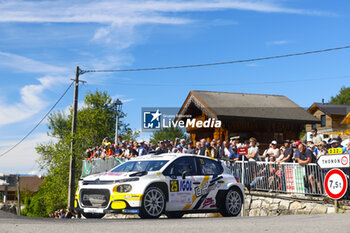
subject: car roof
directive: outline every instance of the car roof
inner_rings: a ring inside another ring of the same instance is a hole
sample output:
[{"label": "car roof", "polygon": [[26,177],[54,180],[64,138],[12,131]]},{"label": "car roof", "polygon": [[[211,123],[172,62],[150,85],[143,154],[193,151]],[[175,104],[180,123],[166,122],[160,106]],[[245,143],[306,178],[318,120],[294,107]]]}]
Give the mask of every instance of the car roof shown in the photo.
[{"label": "car roof", "polygon": [[202,158],[217,160],[218,159],[211,158],[206,156],[191,154],[167,153],[164,153],[160,154],[149,154],[141,156],[136,157],[131,159],[131,161],[135,161],[150,160],[175,160],[176,158],[188,156]]}]

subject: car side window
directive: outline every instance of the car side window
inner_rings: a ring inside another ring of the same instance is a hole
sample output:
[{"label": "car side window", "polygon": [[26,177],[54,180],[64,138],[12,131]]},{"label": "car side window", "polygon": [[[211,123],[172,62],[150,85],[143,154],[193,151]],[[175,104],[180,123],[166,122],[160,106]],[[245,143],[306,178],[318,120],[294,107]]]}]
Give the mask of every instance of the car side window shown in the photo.
[{"label": "car side window", "polygon": [[195,164],[194,159],[193,157],[180,157],[174,161],[167,167],[163,173],[164,175],[169,176],[181,176],[185,170],[188,172],[188,175],[196,175],[196,168]]},{"label": "car side window", "polygon": [[200,173],[203,175],[218,175],[222,173],[223,171],[222,167],[219,164],[216,160],[209,159],[203,158],[197,158],[197,162],[199,169]]}]

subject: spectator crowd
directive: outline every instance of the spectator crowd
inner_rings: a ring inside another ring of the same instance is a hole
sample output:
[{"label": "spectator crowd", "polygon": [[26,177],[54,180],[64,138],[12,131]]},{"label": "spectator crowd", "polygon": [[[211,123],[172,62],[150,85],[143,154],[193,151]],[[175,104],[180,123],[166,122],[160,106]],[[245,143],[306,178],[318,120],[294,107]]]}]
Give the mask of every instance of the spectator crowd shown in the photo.
[{"label": "spectator crowd", "polygon": [[55,212],[49,214],[49,218],[62,219],[80,218],[81,218],[81,215],[74,211],[76,210],[73,210],[73,211],[69,208],[65,210],[63,209],[56,210]]},{"label": "spectator crowd", "polygon": [[[252,137],[248,140],[241,141],[239,136],[231,137],[229,141],[225,141],[213,139],[209,141],[202,139],[194,144],[191,140],[187,141],[183,139],[176,138],[174,141],[166,140],[159,141],[157,145],[150,142],[139,141],[139,142],[131,140],[113,144],[108,137],[104,138],[101,144],[94,147],[89,147],[86,151],[86,159],[92,160],[98,158],[103,159],[109,157],[114,157],[122,161],[128,160],[134,157],[141,156],[152,153],[175,153],[194,154],[206,156],[219,159],[229,159],[235,161],[243,160],[248,161],[261,161],[281,163],[282,162],[296,162],[302,165],[309,163],[314,163],[322,155],[326,155],[329,148],[340,148],[344,153],[348,153],[350,149],[350,143],[345,147],[341,146],[341,137],[329,139],[328,141],[323,141],[321,137],[317,134],[317,130],[313,130],[313,135],[312,139],[304,143],[299,140],[285,140],[282,146],[278,147],[278,142],[275,140],[272,141],[266,150],[262,151],[259,148],[259,144],[256,139]],[[246,147],[248,151],[247,155],[242,155],[238,152],[240,147]]]},{"label": "spectator crowd", "polygon": [[[315,194],[319,194],[323,192],[322,181],[325,174],[315,166],[310,166],[316,163],[320,156],[328,154],[328,149],[333,148],[340,148],[343,153],[350,153],[350,141],[345,148],[341,144],[342,141],[340,137],[332,138],[325,140],[317,133],[317,129],[313,129],[311,139],[303,142],[299,140],[285,140],[279,143],[273,139],[270,144],[260,146],[258,141],[253,136],[247,140],[243,140],[238,136],[232,137],[228,140],[213,139],[209,141],[206,139],[202,139],[196,143],[177,138],[173,141],[167,140],[158,141],[157,145],[150,142],[141,141],[137,142],[132,140],[113,144],[109,138],[105,138],[100,145],[88,148],[86,152],[87,156],[86,159],[92,160],[97,158],[102,159],[110,157],[114,157],[122,162],[138,156],[154,153],[158,154],[165,153],[177,153],[201,155],[224,160],[229,164],[234,166],[235,176],[239,179],[242,171],[236,161],[247,161],[247,167],[245,164],[246,176],[243,182],[248,189],[255,188],[260,185],[260,189],[286,191],[287,187],[285,170],[281,163],[296,163],[305,168],[303,173],[306,192]],[[240,153],[242,147],[246,153]],[[257,161],[269,163],[253,163]]]}]

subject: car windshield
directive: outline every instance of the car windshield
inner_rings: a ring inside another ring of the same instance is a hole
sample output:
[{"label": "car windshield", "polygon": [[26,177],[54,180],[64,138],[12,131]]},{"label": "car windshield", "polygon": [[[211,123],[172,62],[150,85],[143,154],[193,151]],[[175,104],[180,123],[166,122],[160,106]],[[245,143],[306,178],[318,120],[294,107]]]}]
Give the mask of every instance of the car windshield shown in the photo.
[{"label": "car windshield", "polygon": [[149,161],[129,161],[122,164],[110,171],[115,172],[130,172],[137,171],[135,172],[148,171],[157,171],[161,169],[168,161],[169,160],[151,160]]}]

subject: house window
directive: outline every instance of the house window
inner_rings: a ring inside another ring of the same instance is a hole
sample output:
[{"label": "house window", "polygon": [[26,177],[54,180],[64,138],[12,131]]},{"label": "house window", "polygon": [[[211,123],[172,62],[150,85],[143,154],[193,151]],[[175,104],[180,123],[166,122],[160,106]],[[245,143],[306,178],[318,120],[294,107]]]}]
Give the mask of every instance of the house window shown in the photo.
[{"label": "house window", "polygon": [[280,143],[283,142],[284,138],[283,137],[283,133],[274,133],[274,140],[278,140],[276,141]]},{"label": "house window", "polygon": [[326,125],[326,115],[321,115],[321,127],[325,127]]},{"label": "house window", "polygon": [[312,130],[316,129],[316,124],[312,124]]}]

